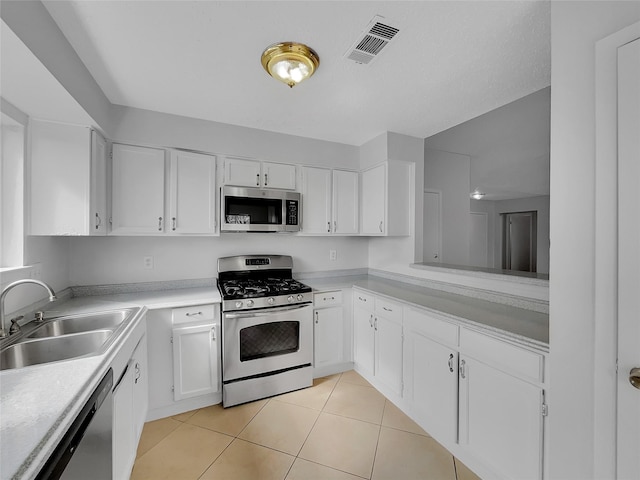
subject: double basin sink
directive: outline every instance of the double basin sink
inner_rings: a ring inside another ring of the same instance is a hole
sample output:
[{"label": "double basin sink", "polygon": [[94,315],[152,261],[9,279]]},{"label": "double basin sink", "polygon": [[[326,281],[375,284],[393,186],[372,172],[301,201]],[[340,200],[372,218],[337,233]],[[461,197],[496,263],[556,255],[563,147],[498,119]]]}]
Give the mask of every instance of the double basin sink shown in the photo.
[{"label": "double basin sink", "polygon": [[102,353],[107,349],[130,320],[134,318],[139,309],[135,308],[122,309],[102,312],[72,315],[54,318],[40,323],[32,322],[24,326],[20,338],[0,350],[0,370],[14,369],[34,365],[53,362]]}]

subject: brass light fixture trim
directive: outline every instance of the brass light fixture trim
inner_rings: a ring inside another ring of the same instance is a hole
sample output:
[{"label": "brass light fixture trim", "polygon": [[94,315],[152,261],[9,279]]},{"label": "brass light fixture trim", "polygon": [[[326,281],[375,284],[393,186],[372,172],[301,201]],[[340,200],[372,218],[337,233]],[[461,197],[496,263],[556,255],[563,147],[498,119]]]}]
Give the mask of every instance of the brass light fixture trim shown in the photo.
[{"label": "brass light fixture trim", "polygon": [[316,52],[304,44],[292,42],[282,42],[267,47],[262,54],[261,62],[265,70],[274,78],[286,84],[291,88],[311,76],[318,67],[320,62],[319,57]]}]

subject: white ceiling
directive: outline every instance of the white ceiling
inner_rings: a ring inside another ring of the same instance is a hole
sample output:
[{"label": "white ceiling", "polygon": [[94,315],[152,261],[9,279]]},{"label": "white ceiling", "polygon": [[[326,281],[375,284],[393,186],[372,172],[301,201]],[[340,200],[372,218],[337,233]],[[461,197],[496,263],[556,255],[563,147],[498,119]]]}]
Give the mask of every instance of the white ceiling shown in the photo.
[{"label": "white ceiling", "polygon": [[[355,145],[360,145],[386,130],[425,138],[550,85],[550,4],[546,1],[218,1],[44,1],[49,12],[112,103],[271,131]],[[259,61],[264,47],[280,41],[302,41],[317,51],[322,62],[315,76],[292,90],[266,75]],[[343,56],[375,15],[382,15],[387,23],[400,29],[397,36],[370,65],[358,65]]]}]

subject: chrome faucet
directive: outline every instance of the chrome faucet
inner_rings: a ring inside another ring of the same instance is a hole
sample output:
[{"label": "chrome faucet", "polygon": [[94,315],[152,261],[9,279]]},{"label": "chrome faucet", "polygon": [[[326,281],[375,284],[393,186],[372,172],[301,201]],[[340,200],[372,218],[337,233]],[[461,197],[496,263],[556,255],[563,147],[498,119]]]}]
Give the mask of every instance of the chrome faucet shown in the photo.
[{"label": "chrome faucet", "polygon": [[49,294],[49,301],[53,301],[57,299],[55,293],[51,287],[45,283],[41,281],[33,279],[22,279],[11,283],[4,289],[0,295],[0,338],[4,338],[8,336],[5,327],[5,320],[4,303],[5,297],[10,290],[17,286],[21,284],[25,284],[29,283],[36,284],[41,286],[47,290]]}]

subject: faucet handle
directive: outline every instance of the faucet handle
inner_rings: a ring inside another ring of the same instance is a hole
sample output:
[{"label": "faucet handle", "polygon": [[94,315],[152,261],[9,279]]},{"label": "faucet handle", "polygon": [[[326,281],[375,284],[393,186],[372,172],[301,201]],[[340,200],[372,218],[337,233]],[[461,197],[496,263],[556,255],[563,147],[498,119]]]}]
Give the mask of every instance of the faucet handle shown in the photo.
[{"label": "faucet handle", "polygon": [[20,326],[18,322],[24,318],[24,316],[19,316],[12,319],[11,320],[11,326],[9,332],[10,335],[17,333],[20,331]]},{"label": "faucet handle", "polygon": [[37,322],[41,322],[44,321],[44,312],[42,311],[36,311],[34,320]]}]

